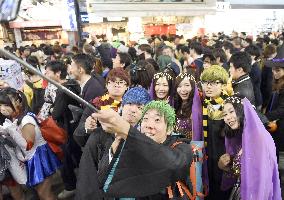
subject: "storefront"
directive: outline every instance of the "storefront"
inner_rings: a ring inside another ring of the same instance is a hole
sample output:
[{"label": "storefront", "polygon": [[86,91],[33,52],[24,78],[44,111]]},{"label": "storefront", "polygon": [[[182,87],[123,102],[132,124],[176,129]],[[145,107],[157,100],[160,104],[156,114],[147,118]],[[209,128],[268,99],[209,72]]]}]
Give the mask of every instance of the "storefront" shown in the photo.
[{"label": "storefront", "polygon": [[11,22],[9,23],[9,27],[14,30],[15,37],[15,41],[17,46],[21,46],[34,44],[38,45],[42,43],[52,44],[58,41],[61,43],[66,43],[67,41],[67,33],[63,31],[62,32],[61,22],[59,21],[46,20],[42,20],[40,21],[31,21],[15,22]]},{"label": "storefront", "polygon": [[112,20],[107,21],[102,19],[102,21],[100,22],[94,23],[84,24],[82,28],[83,28],[83,32],[89,33],[89,34],[94,32],[99,38],[104,39],[112,40],[116,40],[116,39],[124,41],[128,41],[129,35],[127,24],[127,18],[121,18],[121,21],[110,21]]}]

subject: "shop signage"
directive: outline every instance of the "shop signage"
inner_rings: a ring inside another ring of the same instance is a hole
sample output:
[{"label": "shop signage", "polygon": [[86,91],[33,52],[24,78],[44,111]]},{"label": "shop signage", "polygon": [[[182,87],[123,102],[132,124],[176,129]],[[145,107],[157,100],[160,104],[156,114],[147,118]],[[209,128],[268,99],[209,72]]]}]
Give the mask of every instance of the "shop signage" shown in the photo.
[{"label": "shop signage", "polygon": [[64,4],[68,6],[63,10],[62,27],[62,28],[67,31],[77,31],[77,24],[75,11],[75,7],[74,0],[65,0]]},{"label": "shop signage", "polygon": [[87,12],[80,12],[81,20],[82,23],[89,23],[89,16]]},{"label": "shop signage", "polygon": [[144,26],[145,34],[146,35],[148,36],[153,35],[171,34],[176,34],[176,26],[174,25],[159,25],[155,26]]},{"label": "shop signage", "polygon": [[23,41],[40,40],[48,40],[57,39],[61,39],[61,31],[50,31],[47,30],[43,31],[36,31],[26,32],[22,32],[22,39]]}]

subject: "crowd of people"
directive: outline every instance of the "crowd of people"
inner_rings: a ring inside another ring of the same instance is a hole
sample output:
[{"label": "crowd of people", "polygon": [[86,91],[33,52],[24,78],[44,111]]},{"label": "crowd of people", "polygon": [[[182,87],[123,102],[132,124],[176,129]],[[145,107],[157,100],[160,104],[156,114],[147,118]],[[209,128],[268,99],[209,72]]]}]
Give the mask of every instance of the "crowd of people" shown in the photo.
[{"label": "crowd of people", "polygon": [[[0,94],[0,184],[8,187],[14,200],[25,200],[25,190],[31,190],[41,200],[65,199],[74,196],[76,200],[107,199],[159,199],[254,200],[282,200],[280,187],[281,175],[278,168],[279,152],[284,150],[284,33],[269,33],[253,38],[243,33],[234,32],[230,37],[220,32],[212,37],[205,36],[193,38],[185,41],[182,36],[153,36],[141,44],[133,43],[127,45],[122,41],[107,42],[99,40],[95,33],[91,34],[92,41],[75,47],[57,43],[53,45],[34,45],[17,48],[5,47],[39,71],[91,104],[100,111],[96,112],[89,107],[78,102],[37,75],[23,69],[24,84],[22,88],[17,90],[2,80]],[[52,190],[52,176],[59,171],[65,189],[56,196]],[[53,123],[48,135],[43,130],[46,121]],[[66,138],[62,141],[53,134],[65,134]],[[56,138],[51,143],[50,137]]]}]

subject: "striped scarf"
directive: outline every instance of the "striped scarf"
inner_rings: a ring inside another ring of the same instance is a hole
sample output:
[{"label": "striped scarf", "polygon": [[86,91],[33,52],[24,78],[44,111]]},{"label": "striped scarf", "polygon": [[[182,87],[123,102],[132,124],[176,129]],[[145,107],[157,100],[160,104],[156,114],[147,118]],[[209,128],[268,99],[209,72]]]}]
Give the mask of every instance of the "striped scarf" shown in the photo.
[{"label": "striped scarf", "polygon": [[208,135],[208,119],[216,120],[220,120],[224,118],[223,117],[222,109],[224,101],[228,96],[226,93],[222,93],[221,96],[215,99],[207,98],[204,99],[203,106],[203,134],[205,147],[207,147]]}]

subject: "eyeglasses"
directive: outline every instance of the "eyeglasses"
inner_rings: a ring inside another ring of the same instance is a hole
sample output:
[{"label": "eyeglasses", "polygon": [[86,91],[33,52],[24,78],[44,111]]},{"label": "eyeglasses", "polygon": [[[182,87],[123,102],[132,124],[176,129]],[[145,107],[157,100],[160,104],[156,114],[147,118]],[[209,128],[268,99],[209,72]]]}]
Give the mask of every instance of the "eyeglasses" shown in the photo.
[{"label": "eyeglasses", "polygon": [[209,85],[214,87],[218,85],[218,84],[222,84],[221,83],[220,81],[202,81],[201,84],[205,86],[208,86]]},{"label": "eyeglasses", "polygon": [[122,80],[121,81],[117,81],[113,82],[114,81],[108,81],[108,84],[113,86],[117,85],[118,86],[123,86],[127,85],[126,81]]}]

